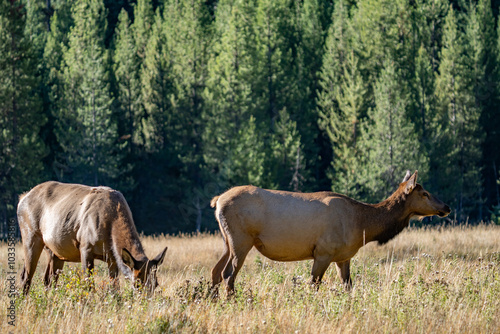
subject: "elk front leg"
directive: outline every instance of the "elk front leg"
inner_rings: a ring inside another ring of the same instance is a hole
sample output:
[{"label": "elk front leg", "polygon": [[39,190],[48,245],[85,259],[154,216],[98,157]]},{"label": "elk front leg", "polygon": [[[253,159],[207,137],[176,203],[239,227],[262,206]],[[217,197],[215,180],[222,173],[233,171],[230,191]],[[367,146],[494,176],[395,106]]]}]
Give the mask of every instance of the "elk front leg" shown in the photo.
[{"label": "elk front leg", "polygon": [[85,246],[80,248],[81,260],[82,264],[82,268],[84,276],[89,279],[90,285],[89,283],[89,288],[94,288],[93,279],[92,275],[94,271],[94,255],[92,251],[92,247],[90,246]]},{"label": "elk front leg", "polygon": [[119,289],[119,284],[118,273],[119,275],[118,265],[116,261],[112,260],[108,260],[108,267],[109,275],[112,286],[114,290],[118,291]]},{"label": "elk front leg", "polygon": [[346,290],[350,290],[352,287],[352,282],[350,274],[350,260],[345,261],[341,262],[336,262],[336,266],[338,275],[341,280],[342,280],[344,287]]},{"label": "elk front leg", "polygon": [[55,288],[59,275],[60,272],[64,266],[64,261],[60,260],[57,256],[56,257],[50,249],[46,248],[46,251],[48,255],[48,261],[46,271],[44,277],[44,283],[47,288],[51,286],[52,284]]},{"label": "elk front leg", "polygon": [[331,262],[331,260],[329,256],[315,256],[314,261],[311,273],[312,277],[311,278],[311,284],[313,284],[318,290],[322,279]]}]

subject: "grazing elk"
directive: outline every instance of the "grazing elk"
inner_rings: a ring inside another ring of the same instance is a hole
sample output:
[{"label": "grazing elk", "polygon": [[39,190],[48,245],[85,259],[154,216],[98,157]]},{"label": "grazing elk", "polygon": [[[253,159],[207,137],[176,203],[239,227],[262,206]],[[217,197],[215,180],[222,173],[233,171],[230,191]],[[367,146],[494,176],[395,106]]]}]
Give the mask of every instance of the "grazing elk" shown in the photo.
[{"label": "grazing elk", "polygon": [[211,206],[216,208],[215,213],[225,244],[224,253],[212,271],[212,289],[216,288],[223,279],[227,286],[228,293],[234,292],[234,281],[248,253],[253,246],[266,257],[276,261],[295,261],[313,259],[312,276],[312,283],[318,285],[331,262],[335,262],[339,276],[347,289],[352,286],[350,274],[350,260],[362,246],[371,241],[377,241],[381,244],[386,243],[408,226],[410,218],[414,216],[447,216],[450,212],[450,208],[423,188],[417,181],[417,171],[411,176],[409,170],[398,189],[386,200],[377,204],[365,204],[340,194],[330,192],[300,193],[262,189],[252,186],[243,186],[235,187],[212,199]]},{"label": "grazing elk", "polygon": [[23,291],[28,292],[41,253],[44,248],[50,256],[44,279],[46,285],[57,281],[58,271],[62,269],[65,261],[82,263],[83,270],[89,272],[94,268],[94,258],[107,262],[110,277],[116,285],[119,269],[135,283],[141,282],[151,293],[157,286],[156,273],[157,268],[163,262],[167,247],[152,260],[148,260],[141,243],[128,204],[121,193],[108,187],[92,187],[76,184],[67,184],[51,181],[36,186],[26,194],[21,195],[17,211],[18,219],[22,237],[25,259],[24,267],[21,276]]}]

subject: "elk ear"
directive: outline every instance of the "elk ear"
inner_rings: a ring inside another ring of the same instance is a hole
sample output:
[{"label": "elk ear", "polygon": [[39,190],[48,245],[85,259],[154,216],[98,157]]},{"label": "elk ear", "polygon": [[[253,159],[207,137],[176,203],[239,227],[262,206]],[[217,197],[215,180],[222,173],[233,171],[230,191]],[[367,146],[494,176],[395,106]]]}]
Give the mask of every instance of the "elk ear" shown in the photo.
[{"label": "elk ear", "polygon": [[417,184],[417,179],[418,171],[414,171],[416,172],[406,181],[405,194],[410,194]]},{"label": "elk ear", "polygon": [[410,170],[408,170],[407,169],[406,174],[401,183],[408,181],[408,179],[409,179],[411,175]]},{"label": "elk ear", "polygon": [[122,251],[122,259],[125,265],[129,267],[133,271],[136,266],[136,264],[137,262],[127,249],[123,248]]},{"label": "elk ear", "polygon": [[156,256],[153,260],[158,266],[162,264],[168,247],[164,247],[166,248]]}]

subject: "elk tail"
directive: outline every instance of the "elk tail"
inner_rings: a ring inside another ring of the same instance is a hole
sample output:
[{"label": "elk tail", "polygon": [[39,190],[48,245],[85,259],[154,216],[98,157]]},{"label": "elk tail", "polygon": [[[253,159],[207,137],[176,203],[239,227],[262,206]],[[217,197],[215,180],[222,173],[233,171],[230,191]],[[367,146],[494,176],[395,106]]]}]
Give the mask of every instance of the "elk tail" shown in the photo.
[{"label": "elk tail", "polygon": [[28,193],[28,191],[25,192],[19,195],[19,197],[18,202],[20,202]]},{"label": "elk tail", "polygon": [[213,197],[210,203],[210,206],[213,208],[215,208],[217,203],[217,199],[218,200],[220,196],[217,196]]}]

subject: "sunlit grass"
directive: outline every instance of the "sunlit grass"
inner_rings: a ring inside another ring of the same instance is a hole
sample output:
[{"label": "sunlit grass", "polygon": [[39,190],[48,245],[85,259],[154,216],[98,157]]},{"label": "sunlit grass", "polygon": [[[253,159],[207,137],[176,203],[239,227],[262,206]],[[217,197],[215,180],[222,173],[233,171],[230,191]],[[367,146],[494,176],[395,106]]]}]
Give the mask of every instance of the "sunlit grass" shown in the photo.
[{"label": "sunlit grass", "polygon": [[[379,333],[449,333],[500,333],[500,227],[491,225],[478,227],[408,230],[383,247],[372,244],[366,246],[351,260],[354,289],[350,292],[344,291],[332,265],[325,276],[323,283],[318,291],[307,284],[312,263],[308,261],[288,263],[276,262],[267,259],[252,249],[237,280],[235,297],[227,300],[223,287],[219,299],[211,299],[209,291],[211,269],[223,252],[222,238],[218,235],[142,237],[148,255],[157,254],[166,244],[169,248],[165,261],[158,273],[160,286],[154,296],[148,296],[133,290],[121,275],[120,291],[113,290],[108,278],[105,264],[97,261],[94,278],[90,280],[80,275],[80,265],[67,263],[56,288],[45,290],[42,282],[46,259],[42,256],[29,296],[16,298],[16,333],[66,333],[111,332],[116,333],[210,332],[247,333],[274,332],[279,333],[356,332]],[[7,244],[0,244],[0,268],[2,281],[6,276]],[[0,309],[0,332],[5,333],[14,329],[6,323],[6,306]],[[9,305],[6,286],[2,285],[0,292],[1,305]],[[17,272],[22,266],[22,247],[17,248]]]}]

